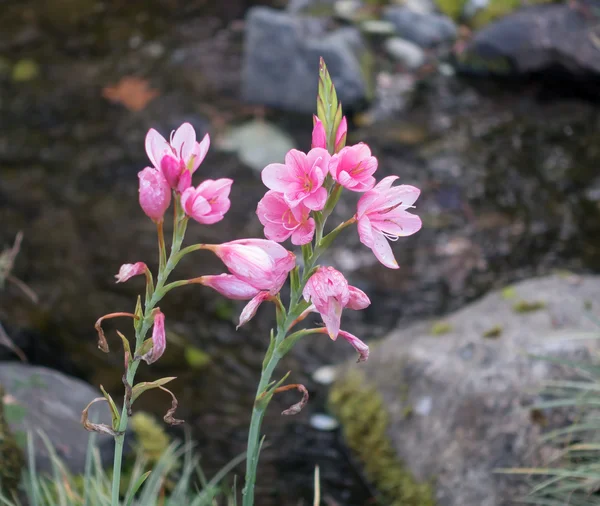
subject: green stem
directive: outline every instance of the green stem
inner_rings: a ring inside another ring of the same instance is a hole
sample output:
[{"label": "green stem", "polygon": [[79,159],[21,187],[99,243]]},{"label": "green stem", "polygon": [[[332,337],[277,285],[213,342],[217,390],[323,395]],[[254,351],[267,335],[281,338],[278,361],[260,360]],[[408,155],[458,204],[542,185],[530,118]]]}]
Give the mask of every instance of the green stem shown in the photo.
[{"label": "green stem", "polygon": [[[175,205],[175,227],[172,248],[168,260],[160,265],[156,284],[150,300],[146,299],[143,319],[135,324],[135,339],[136,343],[134,356],[138,355],[138,350],[142,345],[149,330],[153,323],[152,316],[152,311],[167,292],[165,284],[169,276],[179,261],[178,256],[184,237],[187,224],[187,218],[181,217],[180,206]],[[121,470],[125,435],[129,421],[127,392],[125,392],[124,401],[119,424],[115,438],[115,451],[113,465],[112,494],[111,506],[119,506]],[[133,360],[127,370],[126,381],[129,386],[133,387],[136,373],[140,360]],[[161,249],[161,260],[164,250],[164,238],[161,225],[158,229],[159,239],[159,249]]]},{"label": "green stem", "polygon": [[246,468],[246,482],[243,491],[243,506],[253,506],[254,502],[254,491],[256,479],[256,474],[259,457],[260,447],[260,432],[262,423],[268,402],[260,402],[259,399],[266,390],[271,380],[271,377],[282,356],[275,350],[270,359],[263,368],[259,384],[257,389],[256,398],[253,409],[248,437]]}]

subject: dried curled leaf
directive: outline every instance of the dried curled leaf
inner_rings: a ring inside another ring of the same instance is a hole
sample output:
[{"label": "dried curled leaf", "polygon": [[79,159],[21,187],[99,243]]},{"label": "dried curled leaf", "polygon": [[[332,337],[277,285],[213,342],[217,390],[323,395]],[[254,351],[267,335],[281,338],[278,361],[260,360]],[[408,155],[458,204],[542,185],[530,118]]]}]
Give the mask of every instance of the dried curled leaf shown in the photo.
[{"label": "dried curled leaf", "polygon": [[297,403],[282,412],[282,415],[294,415],[299,413],[304,407],[307,403],[309,398],[309,393],[305,386],[301,384],[291,384],[274,389],[274,393],[278,393],[287,391],[293,389],[299,390],[302,394],[302,399]]},{"label": "dried curled leaf", "polygon": [[112,421],[112,426],[114,430],[117,430],[120,422],[120,415],[116,406],[112,398],[106,391],[102,385],[99,386],[105,398],[109,405],[111,411]]},{"label": "dried curled leaf", "polygon": [[97,432],[101,434],[105,434],[113,436],[120,435],[123,433],[114,430],[109,426],[105,424],[99,424],[93,423],[89,421],[89,409],[94,403],[99,402],[108,402],[106,398],[102,397],[99,397],[92,400],[86,407],[82,412],[81,419],[82,424],[85,429],[91,432]]},{"label": "dried curled leaf", "polygon": [[183,423],[186,421],[179,419],[175,419],[173,416],[178,406],[178,402],[174,394],[169,390],[161,386],[159,386],[160,389],[170,394],[172,398],[172,403],[171,407],[167,412],[163,418],[165,422],[171,425],[178,425]]},{"label": "dried curled leaf", "polygon": [[95,328],[98,334],[98,348],[107,354],[109,352],[109,348],[104,332],[102,328],[102,324],[103,320],[110,319],[118,317],[129,317],[134,318],[136,321],[139,317],[134,314],[125,312],[118,312],[105,315],[99,318],[95,324]]}]

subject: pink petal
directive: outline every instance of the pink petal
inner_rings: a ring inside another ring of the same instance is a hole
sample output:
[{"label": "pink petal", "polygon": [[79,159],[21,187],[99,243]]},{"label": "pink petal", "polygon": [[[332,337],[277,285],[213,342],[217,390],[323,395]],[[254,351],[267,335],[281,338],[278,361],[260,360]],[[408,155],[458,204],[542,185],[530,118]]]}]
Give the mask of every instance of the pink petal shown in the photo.
[{"label": "pink petal", "polygon": [[326,135],[323,123],[322,123],[318,117],[313,115],[313,121],[314,125],[312,133],[312,139],[311,148],[317,148],[315,147],[326,148],[327,146]]},{"label": "pink petal", "polygon": [[287,166],[289,171],[294,177],[298,177],[306,173],[313,163],[308,163],[306,154],[300,151],[295,149],[291,149],[285,156],[285,166]]},{"label": "pink petal", "polygon": [[343,148],[343,144],[345,140],[347,133],[347,120],[345,116],[344,116],[341,121],[336,133],[335,144],[335,151],[338,152]]},{"label": "pink petal", "polygon": [[175,151],[175,153],[187,163],[194,151],[196,144],[196,134],[193,126],[189,123],[183,123],[174,133],[171,140],[171,145]]},{"label": "pink petal", "polygon": [[142,262],[138,262],[134,264],[124,264],[120,267],[119,274],[115,275],[116,283],[124,282],[128,280],[132,277],[139,275],[144,274],[147,269],[146,263]]},{"label": "pink petal", "polygon": [[236,327],[236,330],[247,322],[254,317],[260,305],[266,300],[270,299],[271,295],[266,291],[264,291],[259,293],[253,298],[247,304],[242,311],[240,315],[239,323]]},{"label": "pink petal", "polygon": [[263,182],[269,189],[284,193],[290,190],[290,188],[297,184],[297,180],[290,175],[290,170],[287,165],[276,163],[266,165],[261,174],[261,178]]},{"label": "pink petal", "polygon": [[322,187],[301,201],[309,209],[318,211],[323,209],[327,200],[327,190],[323,187]]},{"label": "pink petal", "polygon": [[165,211],[169,207],[171,200],[171,190],[161,171],[148,167],[138,173],[139,183],[139,199],[140,205],[147,216],[156,222],[162,221]]},{"label": "pink petal", "polygon": [[196,171],[205,158],[210,146],[210,137],[208,133],[204,137],[200,143],[196,143],[192,155],[193,158],[185,162],[190,164],[189,168],[192,174]]},{"label": "pink petal", "polygon": [[315,222],[313,218],[310,218],[293,231],[292,236],[291,242],[295,245],[302,245],[307,244],[311,242],[313,238],[315,230]]},{"label": "pink petal", "polygon": [[382,205],[387,208],[396,206],[400,206],[405,209],[413,205],[420,195],[420,190],[414,186],[408,185],[402,185],[390,188],[385,192],[386,202]]},{"label": "pink petal", "polygon": [[340,336],[351,344],[359,354],[358,362],[362,362],[367,360],[369,356],[369,347],[363,342],[360,339],[346,331],[340,330],[339,333]]},{"label": "pink petal", "polygon": [[397,269],[399,268],[398,264],[395,259],[391,248],[387,240],[383,234],[376,232],[373,233],[374,241],[373,245],[371,248],[374,254],[379,261],[385,266],[392,269]]},{"label": "pink petal", "polygon": [[410,236],[420,230],[422,223],[420,217],[402,210],[395,210],[397,212],[389,213],[389,216],[385,214],[379,216],[375,215],[371,221],[373,228],[386,234],[389,235],[400,237]]},{"label": "pink petal", "polygon": [[371,302],[368,296],[361,290],[353,286],[349,285],[349,290],[350,296],[346,307],[350,309],[356,310],[360,310],[364,309],[369,306]]},{"label": "pink petal", "polygon": [[363,217],[358,219],[357,227],[359,236],[361,243],[370,248],[373,246],[374,239],[372,227],[369,219],[365,214]]},{"label": "pink petal", "polygon": [[152,128],[148,132],[145,139],[145,147],[147,155],[155,168],[159,169],[161,161],[164,155],[172,152],[169,144],[159,132]]},{"label": "pink petal", "polygon": [[179,178],[179,181],[177,185],[177,192],[182,193],[186,190],[191,187],[192,174],[189,170],[185,169],[186,170],[183,170]]},{"label": "pink petal", "polygon": [[264,234],[267,239],[275,241],[279,243],[283,242],[289,238],[293,233],[295,229],[288,229],[280,224],[274,223],[268,223],[264,225]]},{"label": "pink petal", "polygon": [[212,275],[202,276],[202,284],[212,288],[229,299],[238,300],[246,300],[250,299],[259,293],[259,290],[231,274],[222,274],[218,275]]},{"label": "pink petal", "polygon": [[339,301],[334,298],[330,298],[329,303],[327,306],[326,311],[323,312],[319,311],[322,319],[327,329],[329,335],[332,340],[336,339],[339,332],[340,323],[343,306]]}]

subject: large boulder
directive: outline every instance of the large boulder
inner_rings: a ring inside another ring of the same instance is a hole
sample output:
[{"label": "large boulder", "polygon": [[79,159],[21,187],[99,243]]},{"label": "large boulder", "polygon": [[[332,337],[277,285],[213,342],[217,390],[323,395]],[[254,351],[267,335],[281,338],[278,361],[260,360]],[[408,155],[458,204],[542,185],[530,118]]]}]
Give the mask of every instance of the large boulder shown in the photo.
[{"label": "large boulder", "polygon": [[328,32],[326,19],[300,16],[287,12],[264,7],[256,7],[249,10],[246,25],[243,72],[243,96],[247,101],[292,111],[309,113],[315,110],[318,83],[317,76],[320,56],[324,58],[335,83],[338,96],[345,106],[351,106],[366,99],[368,87],[363,62],[367,51],[358,29],[348,26]]},{"label": "large boulder", "polygon": [[546,4],[523,9],[507,16],[487,26],[477,33],[467,47],[458,57],[459,70],[470,73],[513,76],[549,70],[560,70],[578,77],[600,74],[600,53],[598,44],[597,21],[593,12],[574,8],[566,4]]},{"label": "large boulder", "polygon": [[[590,336],[597,327],[585,313],[596,302],[600,287],[600,277],[555,276],[528,280],[502,291],[492,293],[445,318],[443,322],[423,322],[398,330],[373,347],[369,361],[360,367],[353,364],[333,388],[331,395],[334,407],[350,436],[360,434],[360,438],[349,443],[362,455],[374,481],[385,475],[378,466],[376,452],[362,450],[369,445],[387,449],[388,444],[417,481],[433,481],[437,506],[502,506],[511,504],[528,489],[517,477],[495,473],[498,468],[542,465],[553,450],[539,439],[544,427],[564,426],[570,422],[570,413],[561,411],[539,411],[533,407],[541,398],[540,389],[545,380],[573,377],[573,370],[532,356],[561,357],[573,360],[586,360],[598,349],[598,342]],[[367,389],[370,397],[349,410],[362,389]],[[383,414],[376,415],[372,406],[377,398]],[[567,339],[584,331],[588,339]]]},{"label": "large boulder", "polygon": [[[81,424],[81,412],[92,399],[103,396],[100,392],[82,381],[44,367],[38,367],[12,362],[0,362],[0,382],[5,392],[5,414],[11,430],[22,443],[28,431],[36,438],[39,430],[48,437],[56,452],[64,461],[72,472],[80,474],[84,470],[89,434]],[[52,469],[47,449],[41,440],[36,439],[35,456],[38,470],[48,471]],[[90,420],[111,425],[111,421],[108,406],[98,402],[90,408]],[[108,464],[112,457],[114,443],[112,438],[104,436],[97,439],[97,444],[103,461]]]}]

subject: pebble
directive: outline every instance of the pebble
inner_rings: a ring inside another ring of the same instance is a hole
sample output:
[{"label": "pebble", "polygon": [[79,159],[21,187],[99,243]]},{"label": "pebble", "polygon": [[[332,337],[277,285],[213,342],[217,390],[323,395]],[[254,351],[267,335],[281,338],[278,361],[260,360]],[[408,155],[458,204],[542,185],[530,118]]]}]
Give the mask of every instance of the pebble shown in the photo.
[{"label": "pebble", "polygon": [[425,55],[423,50],[417,45],[399,37],[392,37],[385,41],[384,46],[388,54],[396,60],[412,70],[419,68],[425,61]]},{"label": "pebble", "polygon": [[327,365],[319,368],[313,373],[312,378],[316,383],[323,385],[331,385],[335,380],[337,376],[337,370],[335,366]]},{"label": "pebble", "polygon": [[340,427],[339,421],[334,418],[328,415],[320,413],[316,413],[310,417],[309,423],[311,427],[317,430],[324,431],[332,431]]},{"label": "pebble", "polygon": [[394,24],[388,21],[380,20],[366,20],[360,25],[363,32],[372,35],[392,35],[395,33],[395,29]]},{"label": "pebble", "polygon": [[334,6],[334,12],[337,18],[342,20],[351,22],[356,20],[359,16],[359,12],[363,6],[363,2],[360,0],[338,0]]}]

